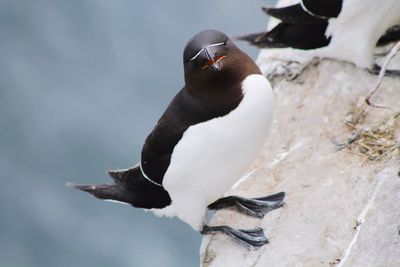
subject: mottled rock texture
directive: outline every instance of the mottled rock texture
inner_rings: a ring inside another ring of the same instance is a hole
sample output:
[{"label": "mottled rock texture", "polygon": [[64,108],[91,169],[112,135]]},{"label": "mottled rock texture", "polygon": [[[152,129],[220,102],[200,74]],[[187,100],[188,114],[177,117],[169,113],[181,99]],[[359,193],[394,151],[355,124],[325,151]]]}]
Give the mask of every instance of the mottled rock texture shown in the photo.
[{"label": "mottled rock texture", "polygon": [[[251,175],[228,193],[251,197],[263,196],[281,191],[287,192],[286,207],[271,212],[262,219],[251,218],[234,210],[218,211],[212,219],[212,225],[225,224],[240,228],[263,226],[270,243],[259,249],[250,251],[226,236],[218,234],[203,238],[201,253],[201,266],[215,267],[254,266],[260,267],[281,266],[400,266],[400,176],[400,153],[397,145],[400,141],[400,118],[393,110],[372,108],[362,104],[365,96],[373,86],[377,77],[348,63],[331,60],[323,60],[317,64],[311,64],[295,79],[289,81],[282,77],[276,77],[271,82],[276,93],[275,119],[267,142],[261,154],[253,166]],[[400,78],[386,76],[374,98],[374,102],[400,110]],[[350,138],[354,142],[340,150],[336,143],[342,143]]]}]

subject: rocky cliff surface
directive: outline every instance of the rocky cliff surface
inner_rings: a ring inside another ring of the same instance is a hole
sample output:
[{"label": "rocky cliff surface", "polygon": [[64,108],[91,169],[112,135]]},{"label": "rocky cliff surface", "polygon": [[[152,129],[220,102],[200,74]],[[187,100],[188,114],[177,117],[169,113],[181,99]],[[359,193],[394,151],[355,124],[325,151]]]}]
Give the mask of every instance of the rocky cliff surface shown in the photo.
[{"label": "rocky cliff surface", "polygon": [[390,107],[395,110],[372,108],[363,104],[363,100],[376,81],[377,76],[348,64],[331,60],[324,60],[316,64],[310,64],[294,81],[279,77],[271,80],[276,94],[277,102],[274,122],[267,142],[260,156],[253,166],[250,175],[228,193],[249,197],[263,196],[281,191],[287,192],[286,207],[268,213],[262,220],[248,217],[233,210],[217,211],[210,224],[225,224],[240,228],[263,227],[270,243],[257,250],[250,251],[221,234],[207,236],[203,239],[201,251],[201,265],[209,267],[234,266],[246,267],[293,266],[400,266],[400,150],[400,115],[394,110],[400,111],[400,77],[385,77],[373,99],[377,103]]}]

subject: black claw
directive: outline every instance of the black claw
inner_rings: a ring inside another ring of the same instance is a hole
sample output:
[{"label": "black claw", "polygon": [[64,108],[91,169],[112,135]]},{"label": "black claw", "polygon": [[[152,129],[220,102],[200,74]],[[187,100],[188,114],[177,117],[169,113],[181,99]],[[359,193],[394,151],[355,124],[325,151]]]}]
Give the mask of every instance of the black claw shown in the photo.
[{"label": "black claw", "polygon": [[255,198],[253,199],[264,201],[283,201],[283,200],[285,196],[285,192],[281,192],[271,195],[263,197]]},{"label": "black claw", "polygon": [[200,233],[205,234],[210,234],[216,232],[221,232],[233,238],[249,249],[253,249],[254,248],[263,246],[269,242],[267,238],[265,237],[263,229],[259,227],[252,229],[235,229],[228,226],[209,226],[205,225]]},{"label": "black claw", "polygon": [[216,201],[208,206],[209,209],[216,210],[224,208],[235,207],[240,211],[250,216],[262,218],[270,211],[284,206],[283,200],[285,196],[285,192],[281,192],[276,194],[264,197],[249,199],[236,196],[230,196],[222,198]]}]

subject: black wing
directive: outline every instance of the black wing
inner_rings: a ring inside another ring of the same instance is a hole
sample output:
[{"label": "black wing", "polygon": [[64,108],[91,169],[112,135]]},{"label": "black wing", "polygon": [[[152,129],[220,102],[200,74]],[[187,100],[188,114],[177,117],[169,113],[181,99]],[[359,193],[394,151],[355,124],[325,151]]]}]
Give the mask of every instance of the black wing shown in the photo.
[{"label": "black wing", "polygon": [[302,0],[302,4],[304,8],[308,12],[316,16],[322,17],[325,18],[333,18],[338,17],[340,13],[342,8],[342,4],[343,0]]},{"label": "black wing", "polygon": [[280,8],[262,7],[265,13],[282,21],[270,31],[256,34],[251,34],[238,37],[239,40],[245,40],[258,47],[263,48],[281,48],[290,47],[300,49],[313,49],[327,46],[330,42],[330,38],[326,37],[325,34],[328,24],[328,19],[339,16],[342,6],[342,0],[303,0],[301,4],[297,4]]},{"label": "black wing", "polygon": [[290,47],[300,49],[313,49],[329,45],[330,39],[325,36],[325,34],[327,23],[315,24],[298,24],[280,23],[275,27],[271,31],[257,34],[252,34],[239,37],[240,40],[244,40],[250,42],[251,44],[261,48],[283,48]]},{"label": "black wing", "polygon": [[131,168],[123,170],[113,170],[108,172],[115,182],[110,185],[87,185],[67,184],[67,186],[87,192],[98,198],[103,199],[115,200],[131,204],[136,207],[144,208],[148,209],[153,208],[162,208],[172,203],[169,195],[162,185],[162,181],[165,173],[169,166],[171,155],[175,146],[182,137],[184,132],[192,125],[226,115],[238,105],[243,97],[240,89],[240,95],[232,100],[232,95],[227,102],[215,101],[202,101],[191,96],[184,87],[172,101],[148,137],[143,147],[141,161],[142,169],[139,164]]}]

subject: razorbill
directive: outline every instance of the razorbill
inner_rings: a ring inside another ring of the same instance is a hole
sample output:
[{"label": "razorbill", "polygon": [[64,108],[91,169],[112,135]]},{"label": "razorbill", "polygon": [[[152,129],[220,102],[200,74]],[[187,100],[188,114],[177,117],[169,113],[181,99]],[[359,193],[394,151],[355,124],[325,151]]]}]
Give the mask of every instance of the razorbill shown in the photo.
[{"label": "razorbill", "polygon": [[281,21],[270,31],[240,36],[239,39],[245,40],[261,48],[284,48],[288,47],[297,49],[312,50],[315,57],[330,58],[351,62],[359,67],[371,69],[374,67],[374,50],[376,46],[382,46],[392,42],[400,40],[400,27],[396,26],[400,24],[400,0],[386,0],[382,1],[370,0],[301,0],[298,4],[277,8],[263,7],[264,12]]},{"label": "razorbill", "polygon": [[176,216],[190,225],[193,229],[205,234],[219,231],[233,237],[250,247],[263,245],[268,242],[261,228],[246,230],[240,230],[225,226],[206,226],[205,215],[208,208],[213,210],[230,207],[234,207],[250,216],[263,217],[266,213],[283,205],[284,192],[272,196],[250,199],[234,196],[223,197],[226,192],[244,175],[259,153],[266,140],[272,120],[274,105],[274,94],[268,81],[250,57],[239,49],[235,45],[224,33],[214,30],[205,30],[192,37],[185,47],[183,55],[185,85],[173,99],[144,143],[140,162],[135,166],[125,170],[114,170],[108,172],[115,182],[109,185],[86,185],[68,184],[68,186],[88,192],[101,199],[128,203],[135,207],[147,209],[160,216]]}]

